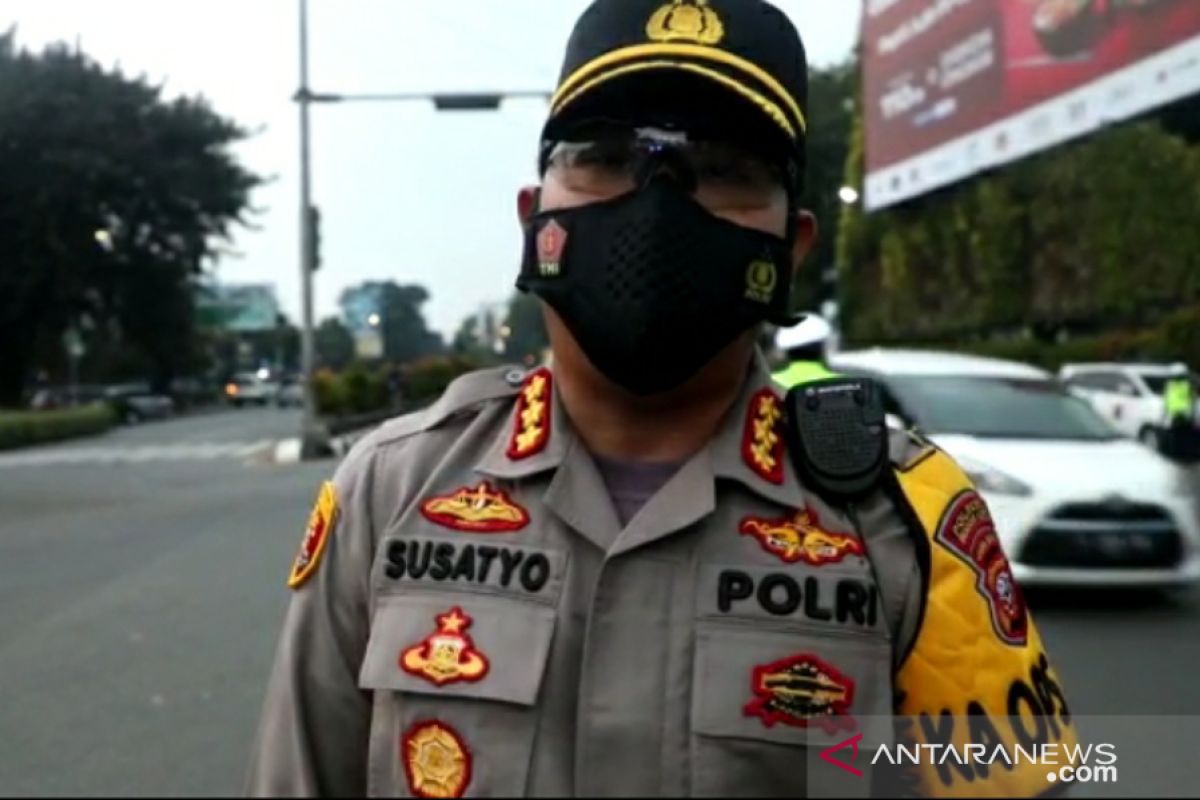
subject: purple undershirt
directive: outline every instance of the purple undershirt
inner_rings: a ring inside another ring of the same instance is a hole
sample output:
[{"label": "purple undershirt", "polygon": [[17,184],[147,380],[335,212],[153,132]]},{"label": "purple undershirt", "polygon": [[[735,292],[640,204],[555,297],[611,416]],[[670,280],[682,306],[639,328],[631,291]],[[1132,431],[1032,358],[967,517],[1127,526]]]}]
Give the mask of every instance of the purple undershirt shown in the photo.
[{"label": "purple undershirt", "polygon": [[594,456],[595,463],[609,493],[623,529],[654,494],[658,492],[682,466],[682,463],[660,463],[618,460]]}]

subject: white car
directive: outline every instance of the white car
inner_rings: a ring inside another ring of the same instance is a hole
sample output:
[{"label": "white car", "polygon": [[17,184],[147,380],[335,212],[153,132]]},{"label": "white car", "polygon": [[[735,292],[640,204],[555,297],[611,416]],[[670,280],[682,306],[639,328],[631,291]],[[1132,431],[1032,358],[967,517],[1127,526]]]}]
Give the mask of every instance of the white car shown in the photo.
[{"label": "white car", "polygon": [[[1164,395],[1167,382],[1178,374],[1179,366],[1146,364],[1113,364],[1093,363],[1065,365],[1060,371],[1059,377],[1067,386],[1090,402],[1100,414],[1111,421],[1120,432],[1129,437],[1138,439],[1153,449],[1161,450],[1161,436],[1166,424],[1166,415]],[[1200,401],[1193,415],[1200,424]],[[1192,380],[1200,389],[1200,379],[1193,375]]]},{"label": "white car", "polygon": [[915,427],[953,457],[968,473],[988,503],[1017,581],[1023,584],[1176,587],[1200,581],[1200,509],[1194,477],[1162,456],[1122,436],[1084,401],[1065,390],[1049,373],[1024,364],[952,354],[891,350],[871,350],[831,356],[830,366],[839,372],[871,376],[883,384],[891,422]]},{"label": "white car", "polygon": [[278,392],[278,384],[267,380],[255,373],[237,373],[225,386],[225,394],[227,401],[236,407],[240,407],[251,404],[264,406],[274,401]]}]

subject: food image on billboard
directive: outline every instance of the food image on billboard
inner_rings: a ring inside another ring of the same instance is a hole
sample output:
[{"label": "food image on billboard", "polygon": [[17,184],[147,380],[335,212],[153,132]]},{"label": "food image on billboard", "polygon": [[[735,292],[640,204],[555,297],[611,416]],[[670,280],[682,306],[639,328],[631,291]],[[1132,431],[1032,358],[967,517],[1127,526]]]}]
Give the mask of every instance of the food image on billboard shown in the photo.
[{"label": "food image on billboard", "polygon": [[982,171],[1031,154],[1200,91],[1200,0],[866,0],[864,7],[864,94],[867,142],[866,206],[870,211],[898,203]]}]

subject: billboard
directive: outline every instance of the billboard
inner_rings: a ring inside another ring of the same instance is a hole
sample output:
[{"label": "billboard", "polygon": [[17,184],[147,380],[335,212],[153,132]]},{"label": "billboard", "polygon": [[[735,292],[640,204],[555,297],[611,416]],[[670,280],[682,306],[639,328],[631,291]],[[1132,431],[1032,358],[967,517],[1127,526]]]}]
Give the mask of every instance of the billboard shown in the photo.
[{"label": "billboard", "polygon": [[866,207],[871,211],[909,199],[979,172],[1031,154],[1200,91],[1200,0],[865,0],[863,25],[864,87],[867,145]]},{"label": "billboard", "polygon": [[244,284],[238,285],[214,284],[198,286],[196,296],[196,309],[201,323],[239,333],[248,333],[275,330],[280,310],[274,284]]},{"label": "billboard", "polygon": [[339,300],[344,324],[352,333],[369,332],[378,326],[371,324],[371,319],[378,316],[382,310],[382,286],[376,283],[368,283],[357,287],[349,288],[343,291]]}]

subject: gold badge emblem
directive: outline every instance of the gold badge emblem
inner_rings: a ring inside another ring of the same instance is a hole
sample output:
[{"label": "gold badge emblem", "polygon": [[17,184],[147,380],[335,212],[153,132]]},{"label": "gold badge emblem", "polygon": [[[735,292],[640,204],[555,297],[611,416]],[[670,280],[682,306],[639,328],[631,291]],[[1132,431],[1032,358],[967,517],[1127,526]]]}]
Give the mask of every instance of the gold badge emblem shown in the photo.
[{"label": "gold badge emblem", "polygon": [[529,523],[529,516],[525,509],[516,503],[503,491],[492,487],[488,482],[484,481],[474,488],[462,488],[450,495],[434,497],[424,502],[420,508],[424,517],[438,525],[456,530],[473,533],[511,532],[524,528]]},{"label": "gold badge emblem", "polygon": [[706,45],[717,45],[724,37],[724,25],[715,10],[710,7],[709,0],[673,0],[658,9],[652,16],[647,25],[647,35],[654,42],[688,42]]},{"label": "gold badge emblem", "polygon": [[410,790],[415,796],[425,798],[461,798],[470,782],[471,774],[471,754],[458,734],[446,724],[438,722],[423,722],[414,726],[405,734],[402,745],[402,757]]},{"label": "gold badge emblem", "polygon": [[802,562],[814,566],[840,562],[848,555],[864,556],[866,552],[860,539],[849,535],[830,532],[823,529],[815,512],[806,509],[797,511],[792,518],[772,519],[748,517],[742,521],[739,529],[741,534],[752,536],[758,540],[763,549],[789,564]]},{"label": "gold badge emblem", "polygon": [[309,579],[318,566],[329,536],[337,508],[336,493],[332,482],[326,482],[322,487],[318,498],[311,514],[300,550],[295,559],[288,580],[288,588],[297,589]]},{"label": "gold badge emblem", "polygon": [[769,303],[776,287],[778,278],[775,264],[771,261],[766,259],[760,259],[751,263],[747,271],[747,283],[746,298],[756,302]]},{"label": "gold badge emblem", "polygon": [[400,657],[400,666],[406,672],[430,682],[439,687],[460,681],[477,682],[487,674],[490,665],[485,655],[476,650],[473,641],[463,632],[473,624],[472,618],[464,613],[461,608],[455,607],[449,612],[437,617],[438,630],[418,644],[405,650]]},{"label": "gold badge emblem", "polygon": [[745,715],[760,718],[767,728],[779,723],[804,728],[814,724],[830,732],[838,728],[853,727],[853,722],[845,716],[850,709],[854,699],[854,681],[829,664],[812,654],[802,654],[769,664],[755,667],[752,678],[752,690],[755,697],[744,709]]}]

